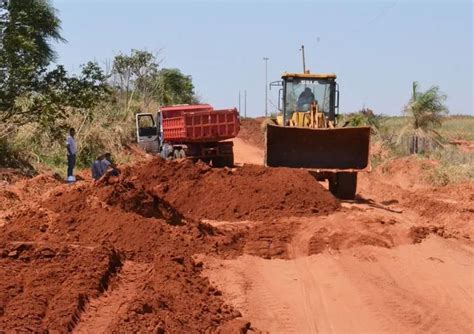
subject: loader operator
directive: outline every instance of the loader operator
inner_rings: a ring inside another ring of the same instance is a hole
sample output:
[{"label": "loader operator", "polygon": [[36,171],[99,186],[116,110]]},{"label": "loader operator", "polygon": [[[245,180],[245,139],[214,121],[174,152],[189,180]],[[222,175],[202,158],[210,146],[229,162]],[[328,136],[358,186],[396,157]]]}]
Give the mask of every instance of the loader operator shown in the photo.
[{"label": "loader operator", "polygon": [[299,95],[297,103],[297,110],[300,111],[309,111],[310,107],[311,104],[315,101],[315,97],[313,93],[309,87],[306,87],[304,91]]}]

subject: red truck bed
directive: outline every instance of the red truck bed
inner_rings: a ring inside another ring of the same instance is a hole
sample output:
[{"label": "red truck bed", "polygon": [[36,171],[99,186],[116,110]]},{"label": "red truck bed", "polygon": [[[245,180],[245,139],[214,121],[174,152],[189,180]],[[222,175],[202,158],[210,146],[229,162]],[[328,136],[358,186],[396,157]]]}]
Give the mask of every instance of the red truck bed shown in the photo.
[{"label": "red truck bed", "polygon": [[237,110],[235,109],[214,110],[211,105],[204,104],[200,105],[189,105],[166,107],[161,107],[162,128],[164,139],[169,142],[189,143],[208,142],[215,142],[227,139],[233,138],[238,134],[240,127]]}]

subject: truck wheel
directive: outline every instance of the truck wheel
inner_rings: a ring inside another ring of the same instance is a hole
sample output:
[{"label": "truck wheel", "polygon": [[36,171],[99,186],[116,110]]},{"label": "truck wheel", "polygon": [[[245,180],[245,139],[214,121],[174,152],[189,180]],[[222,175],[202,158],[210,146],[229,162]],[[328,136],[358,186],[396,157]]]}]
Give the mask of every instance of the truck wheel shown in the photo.
[{"label": "truck wheel", "polygon": [[233,167],[234,163],[234,159],[233,155],[229,156],[223,156],[215,157],[212,159],[212,163],[213,167],[219,167],[217,168],[224,167]]},{"label": "truck wheel", "polygon": [[329,179],[329,189],[334,196],[340,199],[351,200],[355,198],[357,186],[357,173],[351,172],[340,172],[335,174],[333,178]]},{"label": "truck wheel", "polygon": [[225,166],[229,167],[233,167],[234,165],[234,158],[233,154],[229,156],[226,156],[224,160],[225,160],[224,165]]}]

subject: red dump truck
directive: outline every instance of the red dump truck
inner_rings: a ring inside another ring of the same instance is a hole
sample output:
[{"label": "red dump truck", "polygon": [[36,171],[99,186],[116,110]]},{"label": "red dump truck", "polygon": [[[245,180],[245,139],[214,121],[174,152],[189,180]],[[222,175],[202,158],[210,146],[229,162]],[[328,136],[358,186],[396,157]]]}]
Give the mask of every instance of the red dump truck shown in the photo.
[{"label": "red dump truck", "polygon": [[237,109],[229,109],[215,110],[210,104],[197,104],[195,105],[178,105],[161,107],[155,115],[150,113],[140,113],[136,115],[137,140],[139,145],[148,152],[158,153],[164,158],[188,158],[195,161],[201,160],[216,167],[233,166],[234,161],[233,150],[233,142],[228,140],[233,138],[238,134],[240,127]]}]

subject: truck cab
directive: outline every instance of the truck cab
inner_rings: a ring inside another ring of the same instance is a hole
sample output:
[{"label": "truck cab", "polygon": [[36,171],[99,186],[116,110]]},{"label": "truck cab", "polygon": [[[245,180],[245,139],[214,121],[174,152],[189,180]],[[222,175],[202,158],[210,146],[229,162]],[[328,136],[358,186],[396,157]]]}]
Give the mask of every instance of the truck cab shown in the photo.
[{"label": "truck cab", "polygon": [[158,118],[160,117],[158,112],[155,116],[151,113],[138,113],[135,118],[136,122],[136,130],[137,142],[139,146],[145,151],[149,153],[159,153],[161,144],[161,130],[159,125],[160,123]]}]

